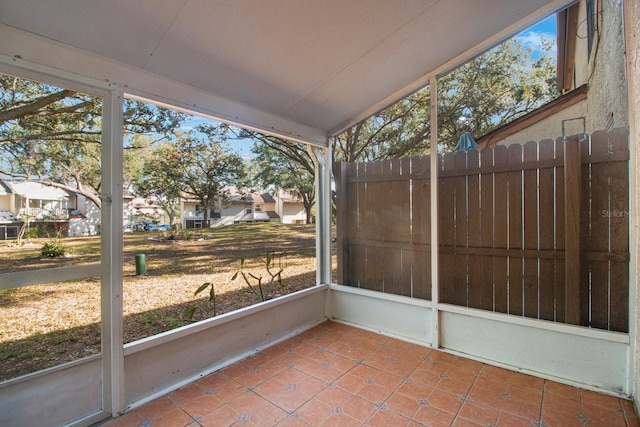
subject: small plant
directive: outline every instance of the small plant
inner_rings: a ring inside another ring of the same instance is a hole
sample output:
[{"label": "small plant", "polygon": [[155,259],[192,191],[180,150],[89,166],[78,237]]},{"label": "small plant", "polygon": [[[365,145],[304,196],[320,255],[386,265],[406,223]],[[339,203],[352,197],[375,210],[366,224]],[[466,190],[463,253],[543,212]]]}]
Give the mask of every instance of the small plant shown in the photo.
[{"label": "small plant", "polygon": [[[268,300],[268,294],[266,294],[264,288],[272,289],[276,281],[282,287],[282,280],[281,275],[284,269],[280,268],[275,274],[271,269],[274,264],[274,260],[275,252],[268,252],[266,258],[262,261],[265,265],[267,272],[270,276],[268,283],[263,284],[262,276],[259,277],[250,272],[243,271],[244,268],[245,258],[241,258],[241,265],[240,270],[233,275],[232,280],[235,280],[240,274],[249,288],[262,302]],[[254,285],[252,285],[250,279],[254,280]]]},{"label": "small plant", "polygon": [[49,241],[45,242],[41,249],[41,255],[43,256],[52,258],[59,257],[66,255],[67,251],[66,247],[60,243],[55,241]]},{"label": "small plant", "polygon": [[[245,264],[245,257],[240,260],[240,270],[235,273],[231,279],[234,280],[239,276],[243,278],[250,290],[259,300],[263,302],[269,299],[276,282],[281,288],[282,284],[281,275],[284,269],[279,267],[278,271],[274,272],[275,259],[276,255],[275,252],[268,252],[266,257],[262,261],[270,277],[267,281],[263,281],[263,277],[244,270]],[[191,306],[184,310],[181,318],[166,318],[165,320],[173,329],[186,324],[195,322],[194,317],[198,310],[204,311],[208,315],[217,316],[216,296],[214,283],[209,282],[205,282],[196,289],[193,296],[195,296],[209,289],[209,296],[208,301],[212,303],[213,314],[201,307]]]}]

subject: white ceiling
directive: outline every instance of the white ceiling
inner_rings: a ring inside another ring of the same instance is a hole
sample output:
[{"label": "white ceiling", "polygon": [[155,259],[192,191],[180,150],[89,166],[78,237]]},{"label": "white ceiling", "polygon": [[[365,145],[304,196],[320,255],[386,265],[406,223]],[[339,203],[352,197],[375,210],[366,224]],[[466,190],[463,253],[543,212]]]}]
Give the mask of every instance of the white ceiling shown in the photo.
[{"label": "white ceiling", "polygon": [[209,93],[286,120],[308,126],[329,134],[371,113],[424,82],[425,77],[457,58],[467,55],[523,28],[534,21],[558,10],[567,0],[143,0],[0,0],[0,22],[7,28],[20,30],[188,85],[203,93]]}]

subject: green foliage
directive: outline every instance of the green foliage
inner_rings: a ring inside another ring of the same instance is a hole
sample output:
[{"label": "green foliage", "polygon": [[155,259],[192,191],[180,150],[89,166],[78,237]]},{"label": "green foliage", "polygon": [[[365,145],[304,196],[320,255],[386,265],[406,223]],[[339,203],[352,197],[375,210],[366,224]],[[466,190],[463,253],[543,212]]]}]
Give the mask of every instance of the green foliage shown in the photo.
[{"label": "green foliage", "polygon": [[26,230],[23,237],[29,239],[36,238],[38,237],[40,232],[40,228],[37,226],[31,226],[30,229]]},{"label": "green foliage", "polygon": [[[16,178],[35,179],[44,184],[59,187],[84,195],[100,207],[101,170],[102,98],[4,74],[0,74],[0,157],[7,160],[0,165],[0,173]],[[125,100],[125,134],[135,133],[166,137],[185,120],[186,114],[131,100]],[[128,160],[136,159],[132,156],[124,157]],[[132,170],[125,164],[125,171]]]},{"label": "green foliage", "polygon": [[66,255],[67,249],[62,243],[54,241],[45,242],[41,249],[41,255],[43,256],[52,258],[59,257]]},{"label": "green foliage", "polygon": [[[228,202],[230,195],[230,188],[243,188],[246,182],[247,174],[245,162],[240,156],[232,152],[230,146],[222,139],[218,139],[218,127],[210,126],[200,126],[197,131],[207,136],[206,138],[198,136],[195,132],[181,135],[176,142],[176,154],[180,167],[181,175],[182,192],[188,196],[197,200],[203,212],[207,213],[217,207],[225,206]],[[204,219],[204,228],[209,227],[209,217],[205,214]]]}]

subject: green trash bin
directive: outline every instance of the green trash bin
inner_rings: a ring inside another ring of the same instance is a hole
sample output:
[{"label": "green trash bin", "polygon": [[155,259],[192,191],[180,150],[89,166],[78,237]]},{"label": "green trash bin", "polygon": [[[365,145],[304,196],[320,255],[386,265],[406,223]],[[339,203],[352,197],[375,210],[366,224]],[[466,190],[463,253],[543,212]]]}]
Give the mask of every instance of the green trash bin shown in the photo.
[{"label": "green trash bin", "polygon": [[136,254],[135,257],[136,275],[146,275],[146,259],[145,254]]}]

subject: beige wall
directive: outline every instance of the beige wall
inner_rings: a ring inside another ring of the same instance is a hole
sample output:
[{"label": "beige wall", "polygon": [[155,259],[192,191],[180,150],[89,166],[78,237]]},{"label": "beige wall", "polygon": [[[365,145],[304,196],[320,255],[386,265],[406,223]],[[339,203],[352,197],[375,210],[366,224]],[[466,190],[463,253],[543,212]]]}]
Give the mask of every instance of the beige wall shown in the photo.
[{"label": "beige wall", "polygon": [[[517,133],[496,141],[496,145],[524,144],[529,141],[534,141],[538,142],[544,139],[552,139],[554,140],[563,135],[563,120],[585,117],[587,109],[587,101],[583,100],[551,116],[541,120]],[[581,120],[572,120],[565,123],[565,130],[567,135],[573,135],[583,132],[583,125]]]},{"label": "beige wall", "polygon": [[640,150],[640,0],[625,0],[624,4],[625,10],[625,38],[627,49],[627,55],[628,95],[630,100],[629,107],[629,118],[631,158],[632,184],[630,225],[632,233],[630,251],[635,257],[632,261],[632,268],[630,277],[631,297],[635,297],[635,302],[631,301],[631,319],[635,322],[631,326],[634,369],[634,388],[633,393],[636,403],[636,410],[640,409],[638,405],[640,388],[640,338],[638,334],[640,327],[640,299],[636,286],[639,281],[640,272],[638,268],[640,264],[640,245],[638,229],[640,222],[638,207],[640,203],[640,163],[638,154]]},{"label": "beige wall", "polygon": [[586,83],[589,87],[586,115],[587,132],[591,133],[597,130],[605,129],[612,119],[611,127],[625,127],[629,125],[626,79],[623,25],[622,0],[601,0],[597,2],[598,12],[598,28],[593,44],[591,56],[588,57],[587,29],[586,20],[586,2],[582,0],[580,6],[577,34],[576,57],[576,87]]}]

